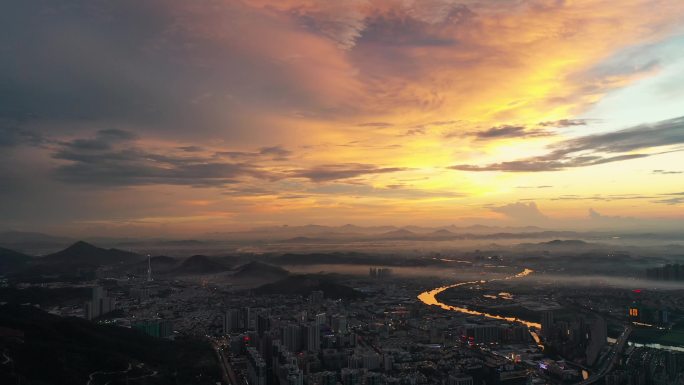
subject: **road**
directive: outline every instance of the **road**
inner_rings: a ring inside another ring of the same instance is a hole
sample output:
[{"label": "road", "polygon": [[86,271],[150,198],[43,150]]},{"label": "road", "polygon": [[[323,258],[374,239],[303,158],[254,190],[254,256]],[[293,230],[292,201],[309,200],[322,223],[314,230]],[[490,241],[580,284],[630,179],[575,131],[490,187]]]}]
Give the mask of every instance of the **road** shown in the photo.
[{"label": "road", "polygon": [[122,371],[114,371],[110,372],[98,371],[94,372],[89,375],[89,379],[86,385],[91,385],[93,381],[94,381],[96,376],[101,375],[107,376],[110,375],[121,374],[125,374],[131,371],[132,370],[132,366],[129,362],[127,369]]},{"label": "road", "polygon": [[578,385],[587,385],[592,384],[601,379],[612,370],[619,358],[623,349],[626,344],[633,329],[632,325],[627,325],[608,354],[609,357],[598,371],[587,379],[575,384]]},{"label": "road", "polygon": [[222,349],[216,342],[212,340],[212,344],[217,354],[219,360],[221,364],[224,380],[227,384],[232,385],[239,385],[237,378],[230,364],[224,354]]}]

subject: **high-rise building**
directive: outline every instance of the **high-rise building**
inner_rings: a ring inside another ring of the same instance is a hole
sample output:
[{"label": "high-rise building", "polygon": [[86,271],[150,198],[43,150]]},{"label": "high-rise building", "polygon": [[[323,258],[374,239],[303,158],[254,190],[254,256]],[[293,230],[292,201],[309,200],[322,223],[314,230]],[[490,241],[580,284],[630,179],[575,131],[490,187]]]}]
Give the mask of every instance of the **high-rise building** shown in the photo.
[{"label": "high-rise building", "polygon": [[594,365],[607,341],[607,325],[605,320],[601,317],[597,317],[589,322],[588,327],[589,332],[588,335],[588,340],[586,343],[586,361],[589,366]]},{"label": "high-rise building", "polygon": [[151,282],[153,281],[151,263],[151,257],[148,253],[148,258],[147,277],[147,282]]},{"label": "high-rise building", "polygon": [[320,313],[315,316],[315,322],[319,330],[326,324],[326,314],[324,313]]},{"label": "high-rise building", "polygon": [[301,329],[299,325],[293,324],[284,326],[281,330],[281,336],[282,342],[284,346],[289,352],[294,353],[300,351],[302,344]]},{"label": "high-rise building", "polygon": [[238,309],[230,309],[225,312],[223,322],[223,330],[224,334],[226,334],[239,331],[241,329],[239,320],[240,318],[240,313]]},{"label": "high-rise building", "polygon": [[312,291],[309,297],[309,300],[311,304],[316,305],[323,303],[324,297],[324,292],[319,290],[315,290],[317,291]]},{"label": "high-rise building", "polygon": [[261,312],[263,313],[258,314],[257,317],[257,324],[256,326],[257,334],[261,337],[267,332],[271,330],[271,319],[267,313]]},{"label": "high-rise building", "polygon": [[321,344],[320,339],[320,329],[315,322],[304,326],[306,342],[305,343],[307,351],[312,352],[319,352]]},{"label": "high-rise building", "polygon": [[450,375],[448,379],[448,385],[472,385],[474,384],[474,380],[472,376],[462,373],[457,373],[459,374]]},{"label": "high-rise building", "polygon": [[542,313],[541,328],[542,336],[547,339],[551,337],[554,323],[554,318],[553,311],[547,310]]},{"label": "high-rise building", "polygon": [[331,317],[331,326],[332,330],[336,333],[343,333],[347,332],[347,320],[346,316],[342,315],[335,315]]},{"label": "high-rise building", "polygon": [[341,371],[341,379],[343,385],[359,385],[361,382],[361,375],[359,370],[357,369],[343,368]]},{"label": "high-rise building", "polygon": [[247,353],[247,372],[249,380],[250,385],[266,385],[269,383],[267,365],[258,352],[254,347],[249,347],[246,349]]},{"label": "high-rise building", "polygon": [[173,324],[170,320],[156,319],[158,320],[153,320],[137,321],[132,324],[132,328],[143,332],[148,335],[159,338],[167,338],[173,336]]},{"label": "high-rise building", "polygon": [[87,319],[90,320],[94,319],[111,312],[115,309],[115,302],[113,298],[107,296],[107,292],[104,288],[99,286],[92,289],[92,299],[84,304],[84,312]]}]

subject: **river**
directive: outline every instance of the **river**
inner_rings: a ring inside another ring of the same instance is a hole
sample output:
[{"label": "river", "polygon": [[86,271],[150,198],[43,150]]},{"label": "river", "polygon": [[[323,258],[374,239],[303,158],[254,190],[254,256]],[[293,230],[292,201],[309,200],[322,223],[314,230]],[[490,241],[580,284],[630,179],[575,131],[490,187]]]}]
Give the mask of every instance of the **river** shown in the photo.
[{"label": "river", "polygon": [[464,282],[457,283],[440,287],[421,293],[417,298],[426,305],[436,305],[445,310],[454,311],[469,315],[482,316],[488,318],[520,323],[533,328],[541,329],[541,323],[532,322],[513,317],[507,317],[499,315],[487,313],[456,306],[449,305],[441,302],[436,298],[437,295],[449,289],[465,285],[480,284],[485,284],[489,282],[514,279],[525,277],[535,272],[531,269],[525,268],[524,270],[517,274],[505,277],[506,278],[496,278],[488,280],[484,280]]}]

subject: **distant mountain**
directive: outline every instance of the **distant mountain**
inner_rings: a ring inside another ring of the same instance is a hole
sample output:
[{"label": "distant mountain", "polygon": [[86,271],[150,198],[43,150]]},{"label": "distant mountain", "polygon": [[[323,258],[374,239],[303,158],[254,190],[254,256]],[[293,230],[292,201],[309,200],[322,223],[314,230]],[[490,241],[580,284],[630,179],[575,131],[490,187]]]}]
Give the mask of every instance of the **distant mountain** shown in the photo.
[{"label": "distant mountain", "polygon": [[448,238],[456,238],[459,236],[445,229],[441,229],[428,234],[426,235],[430,238],[437,238],[441,239]]},{"label": "distant mountain", "polygon": [[335,282],[334,276],[321,274],[311,274],[307,275],[292,275],[279,281],[261,286],[254,290],[260,294],[269,294],[298,295],[307,296],[313,291],[323,291],[324,297],[332,299],[354,299],[364,297],[363,293],[345,285]]},{"label": "distant mountain", "polygon": [[296,237],[283,240],[282,243],[313,243],[318,242],[325,241],[325,239],[319,238],[315,238],[299,236],[300,237]]},{"label": "distant mountain", "polygon": [[269,280],[274,280],[281,279],[289,275],[289,271],[280,267],[256,261],[252,261],[238,268],[233,277],[239,279]]},{"label": "distant mountain", "polygon": [[522,243],[518,245],[519,247],[534,248],[575,248],[598,247],[603,247],[603,245],[585,242],[585,241],[573,239],[568,240],[554,239],[556,240],[534,243]]},{"label": "distant mountain", "polygon": [[31,261],[32,257],[12,250],[0,247],[0,275],[2,275],[15,270],[21,268],[25,266]]},{"label": "distant mountain", "polygon": [[224,272],[230,270],[231,267],[214,258],[203,255],[195,255],[186,259],[176,268],[171,271],[174,274],[202,275],[205,274],[214,274]]},{"label": "distant mountain", "polygon": [[543,244],[551,246],[584,246],[590,244],[586,242],[581,240],[557,240],[559,239],[546,242],[544,242],[540,243]]},{"label": "distant mountain", "polygon": [[419,237],[416,233],[410,231],[405,229],[398,229],[400,230],[396,230],[383,233],[378,236],[378,238],[389,239],[413,239]]},{"label": "distant mountain", "polygon": [[103,249],[82,241],[78,241],[62,251],[47,255],[39,259],[41,264],[61,264],[85,266],[89,266],[110,265],[122,263],[129,263],[142,260],[144,257],[138,254],[132,252],[115,249]]},{"label": "distant mountain", "polygon": [[160,242],[160,244],[166,245],[169,246],[199,246],[204,244],[205,242],[199,240],[189,239],[187,240],[169,240]]},{"label": "distant mountain", "polygon": [[322,264],[368,265],[385,266],[425,266],[443,263],[432,258],[398,258],[393,256],[369,254],[365,254],[354,252],[348,252],[344,253],[321,253],[299,254],[289,253],[281,255],[275,255],[270,258],[269,262],[279,265],[315,265]]}]

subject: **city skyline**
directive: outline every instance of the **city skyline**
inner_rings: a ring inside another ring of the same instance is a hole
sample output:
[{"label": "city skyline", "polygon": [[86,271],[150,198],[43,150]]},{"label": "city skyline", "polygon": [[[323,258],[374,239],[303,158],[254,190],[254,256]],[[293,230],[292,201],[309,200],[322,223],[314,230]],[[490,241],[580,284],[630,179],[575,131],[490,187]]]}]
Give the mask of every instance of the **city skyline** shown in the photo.
[{"label": "city skyline", "polygon": [[279,225],[459,225],[538,226],[544,228],[678,230],[684,217],[684,157],[684,27],[684,4],[674,1],[630,1],[619,5],[602,1],[351,1],[347,2],[260,0],[196,2],[170,1],[93,3],[78,0],[68,3],[15,2],[0,17],[8,32],[0,40],[0,213],[0,230],[39,231],[62,235],[183,236]]}]

